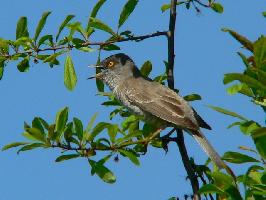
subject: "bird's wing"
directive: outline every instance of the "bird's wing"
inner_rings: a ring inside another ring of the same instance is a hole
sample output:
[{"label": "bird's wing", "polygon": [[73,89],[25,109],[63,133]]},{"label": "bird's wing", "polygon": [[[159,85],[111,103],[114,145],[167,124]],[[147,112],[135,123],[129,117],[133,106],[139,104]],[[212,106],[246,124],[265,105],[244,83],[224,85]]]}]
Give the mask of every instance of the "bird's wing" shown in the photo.
[{"label": "bird's wing", "polygon": [[148,81],[142,78],[136,79],[128,79],[124,82],[123,86],[125,94],[130,102],[134,105],[138,107],[145,112],[147,112],[155,116],[182,128],[194,130],[198,130],[199,128],[196,120],[194,116],[193,111],[190,107],[185,100],[184,100],[173,91],[166,87],[158,83],[154,82]]}]

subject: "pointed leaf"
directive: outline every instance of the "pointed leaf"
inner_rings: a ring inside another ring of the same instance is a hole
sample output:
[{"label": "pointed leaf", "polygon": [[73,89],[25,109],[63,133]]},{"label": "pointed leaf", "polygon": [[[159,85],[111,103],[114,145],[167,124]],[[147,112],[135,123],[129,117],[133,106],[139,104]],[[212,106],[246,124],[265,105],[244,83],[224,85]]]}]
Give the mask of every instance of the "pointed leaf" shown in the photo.
[{"label": "pointed leaf", "polygon": [[136,155],[133,153],[132,152],[121,149],[118,151],[123,154],[130,159],[131,162],[138,166],[140,165],[140,163]]},{"label": "pointed leaf", "polygon": [[[107,0],[99,0],[94,7],[91,13],[90,18],[94,18],[97,16],[98,12],[102,6],[106,1]],[[91,19],[89,19],[89,21],[87,27],[87,32],[89,30],[90,26]]]},{"label": "pointed leaf", "polygon": [[67,160],[77,158],[81,156],[78,154],[69,154],[67,155],[62,155],[56,158],[55,162],[61,162]]},{"label": "pointed leaf", "polygon": [[41,143],[31,143],[33,144],[26,145],[21,148],[17,151],[17,155],[18,154],[22,151],[26,151],[31,150],[37,148],[43,147],[43,148],[47,147],[45,144]]},{"label": "pointed leaf", "polygon": [[256,67],[257,67],[265,71],[266,71],[266,37],[262,36],[254,43],[254,57],[256,65]]},{"label": "pointed leaf", "polygon": [[59,28],[58,32],[56,36],[56,41],[57,41],[63,29],[65,28],[69,21],[71,21],[71,19],[72,19],[76,16],[72,15],[68,15],[62,23]]},{"label": "pointed leaf", "polygon": [[217,194],[215,193],[220,194],[224,194],[223,190],[215,185],[213,184],[205,184],[207,185],[203,185],[199,190],[199,193],[202,194]]},{"label": "pointed leaf", "polygon": [[18,39],[22,37],[27,37],[29,36],[27,24],[27,18],[25,17],[21,17],[18,21],[16,31],[16,39]]},{"label": "pointed leaf", "polygon": [[25,145],[29,143],[27,142],[15,142],[4,146],[2,149],[2,151],[8,150],[8,149],[16,147],[23,145]]},{"label": "pointed leaf", "polygon": [[95,121],[98,115],[98,113],[95,113],[91,118],[87,126],[86,131],[86,132],[90,132],[90,131],[92,128],[93,124]]},{"label": "pointed leaf", "polygon": [[197,94],[189,94],[191,95],[187,95],[183,97],[186,101],[190,101],[201,100],[201,96]]},{"label": "pointed leaf", "polygon": [[56,116],[55,129],[57,132],[62,133],[65,128],[68,118],[68,107],[66,107],[64,108],[58,112],[57,112]]},{"label": "pointed leaf", "polygon": [[74,118],[73,121],[75,126],[75,130],[77,135],[80,141],[81,139],[82,141],[83,135],[83,125],[81,121],[82,120],[77,119],[79,118]]},{"label": "pointed leaf", "polygon": [[251,162],[260,162],[260,161],[247,155],[241,153],[229,151],[225,153],[222,158],[228,162],[233,163],[239,164]]},{"label": "pointed leaf", "polygon": [[46,22],[47,18],[51,13],[49,10],[48,12],[44,12],[39,22],[35,32],[34,40],[35,42],[38,38]]},{"label": "pointed leaf", "polygon": [[111,124],[105,122],[101,122],[97,124],[94,128],[90,134],[88,138],[89,141],[91,141],[100,133],[105,129],[109,127],[108,126]]},{"label": "pointed leaf", "polygon": [[91,19],[90,26],[95,28],[98,29],[102,30],[108,33],[110,33],[110,34],[115,36],[116,34],[110,27],[101,21],[95,18],[89,18]]},{"label": "pointed leaf", "polygon": [[70,56],[67,56],[65,61],[64,70],[64,83],[67,89],[71,91],[72,90],[74,89],[76,85],[77,79],[74,67],[73,62]]},{"label": "pointed leaf", "polygon": [[4,62],[0,62],[0,81],[2,79],[4,71]]},{"label": "pointed leaf", "polygon": [[100,162],[96,162],[92,160],[89,159],[89,162],[92,168],[92,172],[93,170],[104,182],[109,183],[114,183],[116,180],[116,178],[112,172],[106,167],[101,163]]},{"label": "pointed leaf", "polygon": [[29,128],[25,131],[32,136],[35,140],[41,141],[45,143],[46,141],[46,139],[44,133],[40,132],[42,131],[37,128],[33,127],[31,128]]},{"label": "pointed leaf", "polygon": [[24,72],[28,71],[29,67],[29,57],[28,56],[22,60],[17,66],[17,67],[20,72]]},{"label": "pointed leaf", "polygon": [[38,42],[38,47],[39,47],[47,41],[47,40],[52,41],[53,41],[53,36],[51,35],[45,35],[41,37]]},{"label": "pointed leaf", "polygon": [[227,32],[229,32],[235,39],[241,43],[244,47],[252,52],[253,52],[253,43],[245,37],[232,30],[225,28],[223,28],[222,31]]},{"label": "pointed leaf", "polygon": [[223,13],[223,9],[224,10],[222,5],[219,3],[213,3],[212,2],[211,7],[215,12],[219,13]]},{"label": "pointed leaf", "polygon": [[209,104],[208,108],[209,107],[216,111],[230,116],[238,118],[242,120],[248,121],[247,120],[247,119],[236,113],[222,108],[214,106],[210,106]]},{"label": "pointed leaf", "polygon": [[137,5],[138,1],[139,0],[128,0],[126,4],[124,6],[122,11],[120,15],[118,26],[118,28],[120,28],[128,18],[130,15],[134,10],[136,5]]},{"label": "pointed leaf", "polygon": [[257,80],[247,75],[238,73],[229,73],[224,75],[224,81],[223,79],[224,84],[227,84],[233,81],[237,80],[248,85],[248,86],[253,87],[253,88],[262,90],[266,91],[266,86]]}]

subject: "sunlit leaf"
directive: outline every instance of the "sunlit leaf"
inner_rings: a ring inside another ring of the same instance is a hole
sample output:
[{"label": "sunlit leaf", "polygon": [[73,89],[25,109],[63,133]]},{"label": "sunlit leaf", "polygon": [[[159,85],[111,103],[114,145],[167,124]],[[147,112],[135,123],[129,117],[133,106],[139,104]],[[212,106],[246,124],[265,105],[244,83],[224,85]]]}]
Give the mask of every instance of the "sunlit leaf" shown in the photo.
[{"label": "sunlit leaf", "polygon": [[68,15],[62,23],[59,28],[58,32],[56,36],[56,41],[57,41],[63,29],[65,28],[69,21],[71,21],[71,19],[72,19],[76,16],[72,15]]},{"label": "sunlit leaf", "polygon": [[66,58],[64,68],[64,83],[67,89],[71,91],[72,90],[75,88],[77,82],[77,78],[76,73],[75,71],[73,62],[71,57],[68,55]]},{"label": "sunlit leaf", "polygon": [[223,190],[215,185],[213,184],[205,184],[207,185],[203,185],[199,190],[199,193],[204,194],[224,194]]},{"label": "sunlit leaf", "polygon": [[51,13],[52,12],[44,12],[38,24],[35,32],[34,41],[36,41],[40,34],[46,22],[47,18]]},{"label": "sunlit leaf", "polygon": [[228,162],[233,163],[239,164],[251,162],[260,162],[260,161],[247,155],[237,152],[236,152],[229,151],[225,153],[222,158]]},{"label": "sunlit leaf", "polygon": [[223,9],[224,10],[222,5],[219,3],[213,3],[212,2],[211,7],[215,12],[219,13],[223,13]]},{"label": "sunlit leaf", "polygon": [[90,134],[88,138],[89,141],[91,141],[99,134],[105,129],[109,127],[110,124],[105,122],[101,122],[97,124],[93,129]]},{"label": "sunlit leaf", "polygon": [[67,160],[77,158],[81,156],[78,154],[69,154],[67,155],[62,155],[56,158],[55,162],[61,162]]},{"label": "sunlit leaf", "polygon": [[131,162],[138,166],[140,165],[140,163],[137,157],[134,153],[131,152],[126,150],[121,149],[118,151],[124,155],[124,156],[128,157]]},{"label": "sunlit leaf", "polygon": [[8,150],[8,149],[16,147],[23,145],[25,145],[29,143],[27,142],[13,142],[15,143],[11,143],[6,145],[2,148],[2,151]]},{"label": "sunlit leaf", "polygon": [[23,151],[33,150],[34,149],[43,147],[44,148],[48,147],[44,144],[42,143],[31,143],[33,144],[26,145],[21,148],[17,151],[18,154]]},{"label": "sunlit leaf", "polygon": [[146,77],[148,77],[150,73],[152,70],[152,63],[150,61],[146,61],[142,66],[140,69],[141,74]]},{"label": "sunlit leaf", "polygon": [[201,100],[201,96],[197,94],[189,94],[191,95],[187,95],[183,97],[186,101],[190,101]]},{"label": "sunlit leaf", "polygon": [[116,180],[116,178],[112,172],[106,167],[101,163],[100,162],[96,162],[90,159],[88,160],[92,168],[92,169],[104,182],[109,183],[114,183]]},{"label": "sunlit leaf", "polygon": [[234,31],[226,28],[223,28],[222,31],[227,32],[229,32],[235,39],[241,43],[244,47],[252,52],[253,52],[253,43],[245,37]]},{"label": "sunlit leaf", "polygon": [[98,19],[93,18],[89,18],[91,19],[90,26],[95,28],[98,29],[99,29],[111,34],[112,35],[116,35],[116,33],[107,25]]},{"label": "sunlit leaf", "polygon": [[103,5],[106,1],[107,0],[99,0],[94,7],[91,13],[87,27],[87,31],[89,31],[90,26],[91,18],[95,18],[97,16],[98,12]]},{"label": "sunlit leaf", "polygon": [[229,73],[224,75],[224,81],[223,79],[224,84],[227,84],[233,81],[235,81],[237,80],[248,85],[249,86],[253,88],[261,90],[266,91],[266,86],[257,80],[247,75],[238,73]]},{"label": "sunlit leaf", "polygon": [[211,108],[214,110],[216,110],[216,111],[230,116],[238,118],[242,120],[246,120],[244,121],[248,120],[244,117],[243,117],[240,115],[236,113],[222,108],[214,106],[209,106],[211,105],[207,106]]},{"label": "sunlit leaf", "polygon": [[55,125],[55,130],[60,133],[62,133],[65,128],[68,118],[68,107],[66,107],[64,108],[58,112],[57,112],[56,116]]},{"label": "sunlit leaf", "polygon": [[138,1],[139,0],[128,0],[126,4],[124,6],[119,18],[118,28],[120,28],[128,18],[130,15],[134,10],[136,5],[137,5]]},{"label": "sunlit leaf", "polygon": [[27,18],[25,17],[21,17],[18,21],[16,31],[16,39],[18,39],[22,37],[27,37],[29,36],[27,24]]},{"label": "sunlit leaf", "polygon": [[32,128],[28,128],[26,131],[27,133],[31,135],[34,139],[39,141],[46,142],[46,139],[44,133],[40,132],[42,131],[37,128],[33,127]]},{"label": "sunlit leaf", "polygon": [[53,39],[53,36],[51,35],[45,35],[41,37],[38,42],[38,47],[39,47],[43,44],[44,44],[48,39],[51,43]]},{"label": "sunlit leaf", "polygon": [[254,57],[256,65],[256,67],[257,67],[266,71],[266,37],[262,36],[254,43]]}]

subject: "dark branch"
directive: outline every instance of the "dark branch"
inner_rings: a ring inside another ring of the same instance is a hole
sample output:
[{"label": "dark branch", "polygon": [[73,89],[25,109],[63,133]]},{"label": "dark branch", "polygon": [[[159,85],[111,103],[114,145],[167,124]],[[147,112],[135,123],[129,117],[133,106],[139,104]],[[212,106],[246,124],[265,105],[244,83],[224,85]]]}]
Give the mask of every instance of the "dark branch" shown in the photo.
[{"label": "dark branch", "polygon": [[[177,0],[171,0],[170,16],[169,27],[169,31],[167,32],[168,40],[168,69],[167,73],[168,79],[168,84],[169,88],[174,89],[174,72],[173,74],[174,69],[175,49],[174,50],[175,43],[174,38],[175,40],[175,34],[176,14],[176,8]],[[191,183],[194,195],[194,199],[200,199],[200,196],[197,194],[199,189],[199,184],[196,176],[189,160],[189,156],[188,156],[185,144],[182,130],[178,129],[177,130],[177,142],[176,140],[181,155],[183,163],[188,175],[189,179]]]},{"label": "dark branch", "polygon": [[[146,39],[161,36],[167,36],[167,31],[157,31],[157,32],[145,35],[137,36],[133,36],[126,38],[119,38],[112,40],[100,42],[93,42],[87,41],[80,45],[80,47],[94,46],[98,46],[102,47],[113,43],[125,42],[130,41],[134,41],[138,42]],[[54,51],[65,49],[71,49],[75,47],[75,45],[73,44],[69,44],[67,45],[62,45],[45,48],[41,49],[41,48],[30,49],[30,50],[19,52],[14,53],[16,54],[11,55],[5,54],[7,55],[1,55],[8,58],[9,58],[17,54],[25,54],[25,53],[30,55],[35,52],[37,53],[47,51]]]}]

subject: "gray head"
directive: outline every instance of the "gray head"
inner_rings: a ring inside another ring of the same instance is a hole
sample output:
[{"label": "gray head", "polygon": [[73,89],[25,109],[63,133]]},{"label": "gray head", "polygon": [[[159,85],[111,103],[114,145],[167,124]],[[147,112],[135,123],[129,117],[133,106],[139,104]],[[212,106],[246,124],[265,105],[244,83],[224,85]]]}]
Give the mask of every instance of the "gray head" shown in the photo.
[{"label": "gray head", "polygon": [[140,73],[138,69],[131,58],[125,54],[121,53],[117,54],[115,54],[110,56],[101,61],[100,64],[96,67],[101,69],[100,73],[96,74],[96,78],[100,79],[112,89],[124,80],[130,77],[135,76],[133,77],[139,76]]}]

